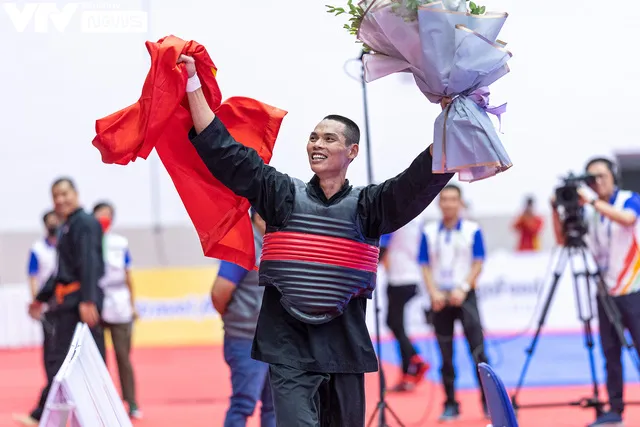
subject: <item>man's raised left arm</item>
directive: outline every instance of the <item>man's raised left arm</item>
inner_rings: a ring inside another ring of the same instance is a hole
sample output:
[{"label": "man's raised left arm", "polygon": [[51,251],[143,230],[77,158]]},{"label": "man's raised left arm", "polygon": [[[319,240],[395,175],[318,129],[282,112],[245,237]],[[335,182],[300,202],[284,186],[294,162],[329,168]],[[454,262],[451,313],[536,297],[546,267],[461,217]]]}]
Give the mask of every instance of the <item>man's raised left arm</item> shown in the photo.
[{"label": "man's raised left arm", "polygon": [[393,232],[405,225],[422,213],[448,183],[454,174],[450,173],[438,174],[432,172],[433,159],[430,146],[416,157],[410,166],[401,174],[378,185],[371,185],[365,188],[361,194],[359,202],[359,211],[362,219],[365,234],[371,238],[377,238],[381,235]]}]

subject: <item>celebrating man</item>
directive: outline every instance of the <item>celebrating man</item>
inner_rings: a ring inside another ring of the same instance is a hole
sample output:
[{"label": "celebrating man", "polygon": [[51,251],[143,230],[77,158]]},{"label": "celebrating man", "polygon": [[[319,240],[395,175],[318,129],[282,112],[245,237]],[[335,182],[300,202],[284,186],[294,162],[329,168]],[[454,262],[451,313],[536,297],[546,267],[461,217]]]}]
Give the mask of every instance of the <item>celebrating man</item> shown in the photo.
[{"label": "celebrating man", "polygon": [[347,168],[359,153],[359,130],[356,124],[345,117],[334,115],[325,117],[310,134],[307,144],[308,161],[315,175],[309,183],[292,178],[265,164],[256,152],[236,141],[209,107],[200,86],[193,58],[180,56],[189,77],[187,84],[188,99],[194,126],[190,136],[198,153],[212,174],[236,194],[247,199],[267,224],[261,258],[259,281],[265,288],[252,349],[252,358],[269,363],[277,426],[363,426],[365,414],[364,373],[377,371],[378,363],[365,322],[366,302],[375,286],[380,236],[400,228],[422,212],[451,178],[451,174],[432,174],[432,156],[429,149],[423,151],[405,172],[381,184],[360,188],[352,188],[346,179]]}]

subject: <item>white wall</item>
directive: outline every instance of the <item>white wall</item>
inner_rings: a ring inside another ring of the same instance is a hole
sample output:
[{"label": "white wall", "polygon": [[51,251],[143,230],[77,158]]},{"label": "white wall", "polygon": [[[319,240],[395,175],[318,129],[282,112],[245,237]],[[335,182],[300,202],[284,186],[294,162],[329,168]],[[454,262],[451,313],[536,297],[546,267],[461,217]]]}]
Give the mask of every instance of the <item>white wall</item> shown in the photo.
[{"label": "white wall", "polygon": [[[125,167],[103,165],[92,143],[95,120],[136,101],[148,68],[148,57],[143,42],[170,34],[204,43],[219,69],[219,80],[225,97],[244,94],[288,110],[272,162],[277,168],[304,179],[310,176],[303,152],[307,134],[324,114],[339,113],[363,122],[359,84],[344,73],[343,62],[358,55],[358,47],[341,27],[344,22],[325,13],[324,0],[246,0],[240,1],[148,0],[134,4],[149,11],[149,34],[81,34],[77,16],[62,33],[51,27],[47,33],[35,33],[32,25],[17,33],[4,8],[0,7],[0,55],[5,58],[0,69],[0,164],[1,230],[24,230],[39,227],[38,215],[49,206],[48,186],[54,177],[67,173],[77,180],[86,205],[105,197],[117,203],[121,226],[148,226],[156,215],[166,224],[188,223],[188,218],[164,170],[160,170],[160,203],[153,205],[150,194],[153,173],[150,161],[140,161]],[[510,63],[512,73],[493,86],[493,103],[509,101],[509,111],[504,117],[504,140],[515,166],[503,175],[465,188],[475,215],[512,213],[519,208],[523,191],[546,199],[559,176],[570,169],[579,170],[587,157],[637,145],[640,126],[635,107],[640,94],[633,42],[640,11],[632,6],[620,11],[604,7],[602,1],[562,2],[528,2],[504,0],[484,0],[489,9],[509,11],[510,17],[500,38],[508,42],[515,56]],[[370,84],[373,154],[376,181],[400,172],[431,141],[432,125],[440,107],[429,104],[408,80],[395,75]],[[366,183],[364,156],[351,167],[350,178],[356,184]],[[131,0],[116,2],[126,6]]]}]

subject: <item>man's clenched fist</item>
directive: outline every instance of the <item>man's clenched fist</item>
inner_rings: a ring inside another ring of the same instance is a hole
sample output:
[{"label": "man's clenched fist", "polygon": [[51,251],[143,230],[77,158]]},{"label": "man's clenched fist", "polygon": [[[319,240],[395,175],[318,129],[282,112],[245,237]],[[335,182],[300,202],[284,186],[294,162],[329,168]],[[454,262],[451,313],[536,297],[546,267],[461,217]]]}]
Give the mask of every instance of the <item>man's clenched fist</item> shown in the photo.
[{"label": "man's clenched fist", "polygon": [[194,58],[191,57],[186,55],[180,55],[180,56],[177,62],[179,64],[184,62],[185,66],[189,78],[193,77],[196,73],[196,69],[195,62]]}]

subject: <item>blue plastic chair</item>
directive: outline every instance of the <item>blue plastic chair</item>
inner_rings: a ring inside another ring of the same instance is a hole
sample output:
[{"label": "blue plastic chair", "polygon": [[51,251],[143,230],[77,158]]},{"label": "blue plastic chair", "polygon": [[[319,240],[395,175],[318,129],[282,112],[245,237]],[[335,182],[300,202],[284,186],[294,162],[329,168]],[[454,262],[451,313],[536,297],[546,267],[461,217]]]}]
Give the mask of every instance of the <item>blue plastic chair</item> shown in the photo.
[{"label": "blue plastic chair", "polygon": [[485,363],[480,363],[478,366],[482,387],[484,391],[491,420],[491,427],[518,427],[518,424],[513,406],[509,397],[506,389],[502,381],[491,367]]}]

